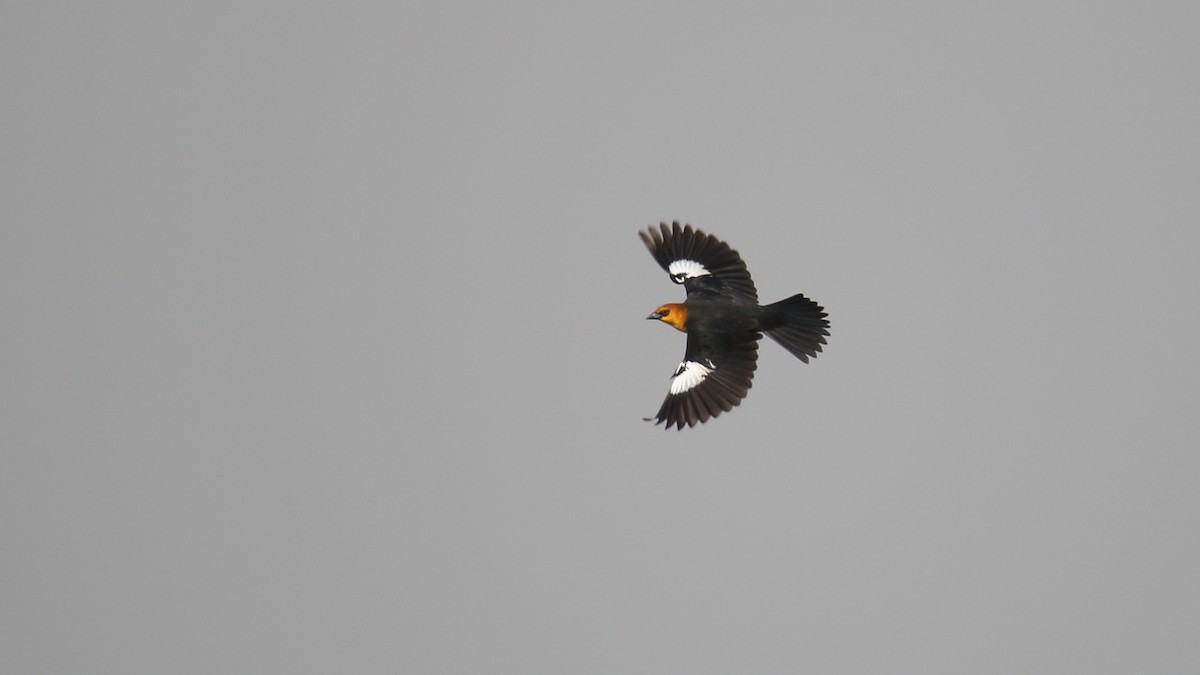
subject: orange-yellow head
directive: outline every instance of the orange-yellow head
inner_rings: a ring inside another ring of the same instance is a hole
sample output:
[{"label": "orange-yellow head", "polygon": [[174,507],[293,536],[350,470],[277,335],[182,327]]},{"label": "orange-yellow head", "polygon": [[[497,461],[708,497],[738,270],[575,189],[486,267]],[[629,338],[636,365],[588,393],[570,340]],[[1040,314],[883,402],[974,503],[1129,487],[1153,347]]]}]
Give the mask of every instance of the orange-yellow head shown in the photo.
[{"label": "orange-yellow head", "polygon": [[685,326],[687,315],[687,309],[684,304],[670,303],[659,307],[650,315],[645,318],[659,320],[673,327],[682,332],[686,332]]}]

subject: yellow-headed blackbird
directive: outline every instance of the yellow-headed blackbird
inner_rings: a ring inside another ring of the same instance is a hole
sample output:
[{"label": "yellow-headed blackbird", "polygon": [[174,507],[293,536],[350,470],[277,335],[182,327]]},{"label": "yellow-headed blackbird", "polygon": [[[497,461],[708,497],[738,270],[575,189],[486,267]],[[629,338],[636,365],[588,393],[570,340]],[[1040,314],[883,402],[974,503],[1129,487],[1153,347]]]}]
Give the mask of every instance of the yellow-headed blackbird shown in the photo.
[{"label": "yellow-headed blackbird", "polygon": [[759,306],[756,289],[744,261],[728,244],[699,230],[675,222],[669,227],[665,222],[638,234],[674,283],[683,285],[687,296],[685,302],[660,305],[647,319],[656,319],[688,334],[684,357],[672,376],[669,392],[655,419],[666,427],[692,427],[733,408],[747,395],[756,365],[758,340],[765,333],[805,363],[821,351],[830,326],[822,307],[800,294],[766,306]]}]

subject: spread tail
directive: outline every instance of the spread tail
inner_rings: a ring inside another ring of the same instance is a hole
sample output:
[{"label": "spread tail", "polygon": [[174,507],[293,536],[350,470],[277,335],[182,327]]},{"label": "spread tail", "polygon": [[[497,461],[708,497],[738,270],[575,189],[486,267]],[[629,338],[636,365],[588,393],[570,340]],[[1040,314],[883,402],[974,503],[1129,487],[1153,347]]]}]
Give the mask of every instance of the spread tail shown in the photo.
[{"label": "spread tail", "polygon": [[763,307],[764,311],[763,329],[766,334],[806,364],[810,357],[815,358],[826,342],[825,336],[829,336],[827,315],[821,306],[800,293],[784,300]]}]

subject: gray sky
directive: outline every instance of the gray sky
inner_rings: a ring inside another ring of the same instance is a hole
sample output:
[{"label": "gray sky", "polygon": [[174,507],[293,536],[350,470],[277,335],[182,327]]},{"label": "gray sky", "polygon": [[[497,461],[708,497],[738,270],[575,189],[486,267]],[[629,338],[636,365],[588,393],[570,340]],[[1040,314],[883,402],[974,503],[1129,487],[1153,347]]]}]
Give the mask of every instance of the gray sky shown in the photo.
[{"label": "gray sky", "polygon": [[[1200,359],[1197,355],[1200,234],[1200,10],[1186,2],[823,3],[744,6],[388,3],[17,3],[2,12],[0,301],[3,313],[0,503],[0,671],[7,673],[899,673],[1200,672]],[[637,240],[636,229],[675,218],[720,236],[742,253],[766,302],[802,291],[828,308],[833,326],[828,351],[807,367],[768,341],[744,405],[697,430],[666,433],[641,421],[658,409],[685,338],[642,317],[681,295]]]}]

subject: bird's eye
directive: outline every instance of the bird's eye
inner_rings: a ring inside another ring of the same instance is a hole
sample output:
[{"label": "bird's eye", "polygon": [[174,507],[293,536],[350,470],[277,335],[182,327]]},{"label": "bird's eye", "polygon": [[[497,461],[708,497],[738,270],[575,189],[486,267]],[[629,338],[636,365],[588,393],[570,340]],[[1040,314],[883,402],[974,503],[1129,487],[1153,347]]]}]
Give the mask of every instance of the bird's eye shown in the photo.
[{"label": "bird's eye", "polygon": [[686,278],[686,273],[679,273],[671,276],[672,281],[677,284],[683,284]]},{"label": "bird's eye", "polygon": [[665,318],[666,317],[670,315],[670,310],[668,310],[664,309],[659,312],[660,316]]}]

